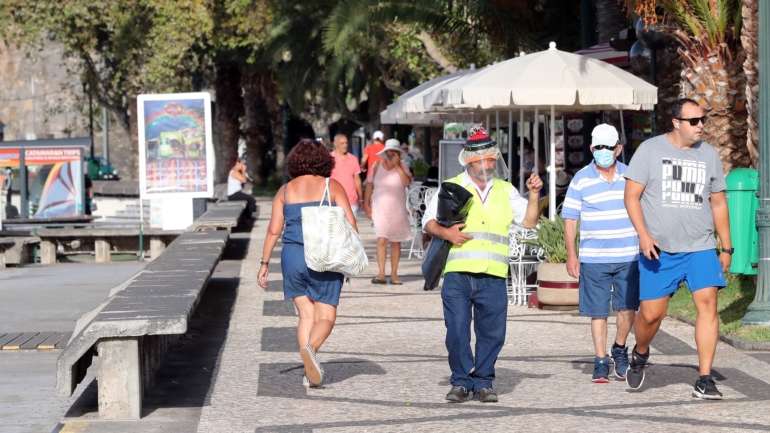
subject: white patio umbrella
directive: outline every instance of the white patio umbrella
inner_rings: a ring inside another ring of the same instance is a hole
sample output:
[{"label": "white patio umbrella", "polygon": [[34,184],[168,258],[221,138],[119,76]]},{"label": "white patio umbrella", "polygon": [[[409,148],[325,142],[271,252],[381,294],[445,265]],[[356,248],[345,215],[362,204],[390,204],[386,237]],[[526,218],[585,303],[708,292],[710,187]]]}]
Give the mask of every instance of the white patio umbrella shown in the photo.
[{"label": "white patio umbrella", "polygon": [[380,113],[380,121],[384,124],[432,125],[441,123],[441,116],[436,113],[429,113],[431,107],[426,107],[423,103],[425,94],[439,89],[443,86],[465,75],[474,69],[462,70],[446,75],[438,77],[421,84],[399,96],[396,100]]},{"label": "white patio umbrella", "polygon": [[523,109],[550,110],[550,124],[549,205],[549,216],[552,220],[556,215],[555,193],[556,174],[555,163],[555,112],[557,108],[564,112],[626,109],[627,110],[651,109],[657,101],[657,88],[638,77],[610,64],[581,55],[557,50],[555,42],[550,42],[548,50],[524,55],[491,65],[472,73],[463,76],[423,95],[423,103],[433,107],[433,111],[452,110],[466,110]]}]

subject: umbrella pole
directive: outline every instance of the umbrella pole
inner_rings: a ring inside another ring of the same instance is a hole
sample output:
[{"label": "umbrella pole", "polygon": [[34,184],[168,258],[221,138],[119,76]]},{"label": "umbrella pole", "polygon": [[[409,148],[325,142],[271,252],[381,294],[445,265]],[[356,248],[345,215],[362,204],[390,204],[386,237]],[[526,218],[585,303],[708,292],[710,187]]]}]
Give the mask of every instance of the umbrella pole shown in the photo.
[{"label": "umbrella pole", "polygon": [[549,218],[554,221],[556,214],[556,174],[555,151],[555,107],[552,105],[550,109],[550,139],[551,143],[550,150],[549,179]]},{"label": "umbrella pole", "polygon": [[533,172],[540,174],[539,173],[539,149],[540,145],[539,140],[539,113],[537,107],[534,112],[533,135],[534,163]]},{"label": "umbrella pole", "polygon": [[519,192],[522,193],[524,189],[524,125],[524,110],[520,108],[520,120],[518,125],[520,142],[519,149]]},{"label": "umbrella pole", "polygon": [[621,131],[620,140],[620,144],[623,145],[622,150],[622,159],[623,163],[627,163],[625,155],[626,151],[625,145],[626,143],[626,136],[624,127],[623,110],[621,109],[620,108],[619,113]]},{"label": "umbrella pole", "polygon": [[513,123],[513,119],[512,110],[509,110],[508,115],[508,162],[509,178],[509,182],[513,183],[513,172],[512,168],[513,162],[513,145],[512,140],[513,134],[512,127]]}]

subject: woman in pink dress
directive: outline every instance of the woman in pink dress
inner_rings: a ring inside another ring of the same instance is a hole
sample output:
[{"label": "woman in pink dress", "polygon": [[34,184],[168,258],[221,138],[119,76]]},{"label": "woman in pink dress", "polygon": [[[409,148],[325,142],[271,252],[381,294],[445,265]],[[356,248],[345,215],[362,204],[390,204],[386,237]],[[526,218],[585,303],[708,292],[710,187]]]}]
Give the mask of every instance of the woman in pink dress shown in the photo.
[{"label": "woman in pink dress", "polygon": [[364,207],[367,214],[373,220],[377,239],[377,253],[378,275],[371,280],[373,284],[386,284],[385,275],[385,267],[387,246],[390,242],[391,261],[390,284],[398,285],[402,284],[398,275],[398,268],[400,257],[400,243],[410,240],[412,235],[406,203],[406,188],[411,182],[411,173],[402,160],[402,151],[398,140],[390,139],[386,141],[384,149],[377,154],[381,158],[368,173],[364,201]]}]

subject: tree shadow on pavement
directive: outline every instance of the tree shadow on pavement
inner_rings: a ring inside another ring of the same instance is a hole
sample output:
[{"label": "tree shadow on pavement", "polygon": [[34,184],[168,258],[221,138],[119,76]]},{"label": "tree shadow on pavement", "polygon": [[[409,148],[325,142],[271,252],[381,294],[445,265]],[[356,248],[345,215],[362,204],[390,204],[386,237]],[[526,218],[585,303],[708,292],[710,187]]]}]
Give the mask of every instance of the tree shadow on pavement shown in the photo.
[{"label": "tree shadow on pavement", "polygon": [[[634,391],[629,389],[625,390],[630,393],[643,393],[658,388],[681,384],[692,387],[698,377],[698,369],[696,365],[690,364],[662,364],[650,363],[645,371],[645,377],[642,389]],[[770,399],[770,389],[765,382],[735,368],[721,368],[717,370],[712,368],[712,375],[727,399],[738,397],[734,393],[721,387],[728,387],[742,394],[750,400],[760,401]],[[571,360],[572,368],[580,370],[589,381],[593,371],[593,359]]]},{"label": "tree shadow on pavement", "polygon": [[[239,262],[220,262],[209,281],[196,310],[188,323],[188,329],[170,348],[155,377],[154,384],[145,394],[143,400],[143,421],[156,410],[162,408],[199,408],[208,404],[209,393],[213,388],[219,356],[225,340],[240,281],[238,274],[240,266],[233,266]],[[96,385],[95,381],[86,387],[68,411],[65,417],[77,417],[98,411]],[[248,243],[228,243],[226,250],[248,248]]]},{"label": "tree shadow on pavement", "polygon": [[[495,367],[495,375],[494,388],[499,395],[509,394],[513,392],[518,385],[525,379],[545,379],[551,377],[551,374],[537,374],[527,373],[512,369],[507,368]],[[444,386],[450,386],[449,378],[448,378],[439,382],[439,385]]]},{"label": "tree shadow on pavement", "polygon": [[[264,363],[260,365],[259,375],[258,396],[267,397],[279,397],[292,398],[307,396],[307,389],[302,385],[303,367],[301,363]],[[326,376],[324,386],[331,386],[363,375],[383,375],[387,372],[377,363],[359,358],[336,358],[322,361]]]}]

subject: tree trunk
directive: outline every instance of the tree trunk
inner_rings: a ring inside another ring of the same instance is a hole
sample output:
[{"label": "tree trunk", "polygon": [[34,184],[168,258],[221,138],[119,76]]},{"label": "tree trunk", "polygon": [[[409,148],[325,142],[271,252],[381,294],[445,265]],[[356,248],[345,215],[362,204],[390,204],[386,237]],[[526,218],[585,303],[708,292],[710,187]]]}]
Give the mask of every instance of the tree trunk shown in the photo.
[{"label": "tree trunk", "polygon": [[214,146],[216,158],[215,175],[215,183],[226,182],[229,171],[237,157],[238,141],[241,135],[239,119],[243,111],[243,99],[241,95],[241,75],[238,66],[233,62],[220,60],[215,66],[216,75],[214,84],[216,95],[215,126],[215,134]]},{"label": "tree trunk", "polygon": [[248,168],[256,184],[265,186],[271,167],[268,161],[268,151],[272,149],[273,132],[271,127],[270,116],[264,92],[267,87],[264,82],[267,80],[272,81],[269,72],[253,69],[245,71],[242,78],[244,113],[244,134],[247,151],[246,155]]},{"label": "tree trunk", "polygon": [[128,172],[127,179],[138,179],[139,177],[138,159],[139,155],[138,130],[138,114],[137,99],[136,95],[129,95],[128,114],[128,126],[130,149],[128,153],[128,161],[127,168]]},{"label": "tree trunk", "polygon": [[605,43],[609,42],[610,38],[619,34],[617,33],[628,25],[625,16],[622,11],[618,0],[595,0],[596,23],[597,39],[598,43]]},{"label": "tree trunk", "polygon": [[658,92],[658,102],[655,107],[656,134],[669,131],[672,127],[670,111],[672,106],[681,96],[681,90],[682,62],[677,51],[677,46],[675,42],[671,41],[670,43],[666,43],[664,48],[656,51],[657,61],[657,70],[656,72]]},{"label": "tree trunk", "polygon": [[758,0],[742,0],[742,20],[741,43],[745,57],[743,64],[743,70],[746,78],[745,93],[747,117],[747,136],[746,144],[753,168],[758,166],[759,148],[759,100],[758,41],[759,26],[758,21],[758,10],[759,4]]},{"label": "tree trunk", "polygon": [[263,79],[261,92],[265,102],[266,109],[269,115],[270,128],[272,133],[272,149],[274,156],[274,167],[272,167],[274,174],[282,178],[284,173],[284,167],[286,152],[284,147],[286,132],[284,115],[285,111],[278,98],[278,91],[277,84],[271,74],[266,74]]},{"label": "tree trunk", "polygon": [[[304,111],[300,114],[300,118],[306,122],[311,126],[316,137],[320,137],[330,141],[329,125],[333,124],[342,118],[341,114],[337,112],[331,112],[326,110],[321,103],[316,103],[312,104],[306,104]],[[292,146],[294,143],[290,143]]]}]

